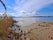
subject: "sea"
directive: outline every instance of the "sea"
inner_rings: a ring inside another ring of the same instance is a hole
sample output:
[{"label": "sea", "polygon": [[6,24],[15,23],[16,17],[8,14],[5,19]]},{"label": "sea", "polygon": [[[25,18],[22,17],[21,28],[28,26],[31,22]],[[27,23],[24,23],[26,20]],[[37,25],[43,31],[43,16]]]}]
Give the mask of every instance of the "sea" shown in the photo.
[{"label": "sea", "polygon": [[34,23],[41,22],[53,22],[53,16],[51,17],[15,17],[14,20],[18,21],[17,24],[23,27],[28,26]]}]

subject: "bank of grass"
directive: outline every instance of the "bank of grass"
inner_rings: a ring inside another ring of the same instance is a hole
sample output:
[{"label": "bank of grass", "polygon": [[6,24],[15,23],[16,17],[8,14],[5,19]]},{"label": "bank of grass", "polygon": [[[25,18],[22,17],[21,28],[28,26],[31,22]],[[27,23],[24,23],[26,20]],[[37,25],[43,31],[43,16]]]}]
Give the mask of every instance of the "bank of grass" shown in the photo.
[{"label": "bank of grass", "polygon": [[0,36],[3,36],[7,38],[4,39],[8,38],[5,36],[7,36],[10,31],[8,28],[11,27],[9,26],[14,24],[14,20],[11,18],[7,18],[9,19],[0,19]]},{"label": "bank of grass", "polygon": [[4,32],[4,30],[2,29],[0,29],[0,36],[2,36]]},{"label": "bank of grass", "polygon": [[0,18],[0,25],[3,21],[2,18],[1,20]]}]

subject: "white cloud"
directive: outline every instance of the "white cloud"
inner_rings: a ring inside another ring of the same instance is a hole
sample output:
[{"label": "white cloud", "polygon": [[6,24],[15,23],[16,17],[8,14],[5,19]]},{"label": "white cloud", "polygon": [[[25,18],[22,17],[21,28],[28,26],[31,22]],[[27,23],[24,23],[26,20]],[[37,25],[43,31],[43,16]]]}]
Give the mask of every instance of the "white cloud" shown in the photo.
[{"label": "white cloud", "polygon": [[42,8],[46,6],[51,3],[53,3],[53,0],[15,0],[15,5],[13,9],[14,10],[16,11],[17,15],[22,16],[29,16],[32,15],[30,16],[37,14],[37,11]]},{"label": "white cloud", "polygon": [[28,12],[28,11],[23,10],[21,11],[20,12],[20,16],[25,17],[31,16],[35,16],[36,13],[37,15],[37,12],[35,11]]},{"label": "white cloud", "polygon": [[[16,10],[17,8],[21,8],[17,10],[20,10],[21,9],[21,10],[28,10],[29,11],[29,10],[34,10],[34,9],[37,10],[48,4],[53,3],[53,0],[27,0],[27,2],[26,1],[22,0],[23,2],[25,2],[24,4],[18,3],[18,1],[15,1],[16,2]],[[18,4],[19,4],[19,5]],[[18,5],[18,6],[17,6]]]},{"label": "white cloud", "polygon": [[[15,13],[7,13],[8,16],[15,16]],[[5,13],[0,13],[0,17],[1,16]]]}]

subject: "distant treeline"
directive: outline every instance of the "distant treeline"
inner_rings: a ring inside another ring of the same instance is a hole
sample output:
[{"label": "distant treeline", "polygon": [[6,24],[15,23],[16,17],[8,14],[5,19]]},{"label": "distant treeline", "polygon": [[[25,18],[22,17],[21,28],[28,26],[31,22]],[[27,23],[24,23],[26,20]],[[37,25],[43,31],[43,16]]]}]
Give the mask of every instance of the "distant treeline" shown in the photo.
[{"label": "distant treeline", "polygon": [[19,17],[11,16],[14,18],[32,18],[36,17],[34,18],[39,17],[53,17],[53,16],[33,16],[23,17]]},{"label": "distant treeline", "polygon": [[[34,16],[22,17],[10,16],[13,18],[32,18],[43,17],[53,17],[53,16]],[[1,15],[0,18],[2,18]]]}]

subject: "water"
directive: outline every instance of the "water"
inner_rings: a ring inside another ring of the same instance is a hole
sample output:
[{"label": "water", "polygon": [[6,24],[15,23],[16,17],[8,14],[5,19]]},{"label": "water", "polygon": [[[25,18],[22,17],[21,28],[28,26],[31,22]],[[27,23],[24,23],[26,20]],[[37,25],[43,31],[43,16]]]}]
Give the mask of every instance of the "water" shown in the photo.
[{"label": "water", "polygon": [[39,20],[42,22],[53,22],[53,17],[39,17]]},{"label": "water", "polygon": [[21,25],[22,27],[27,26],[33,23],[36,23],[38,20],[38,18],[13,18],[17,21],[19,22],[17,24]]},{"label": "water", "polygon": [[27,26],[33,23],[42,22],[53,22],[53,17],[29,17],[27,18],[15,18],[13,19],[18,21],[17,25],[18,24],[22,26],[22,27]]}]

